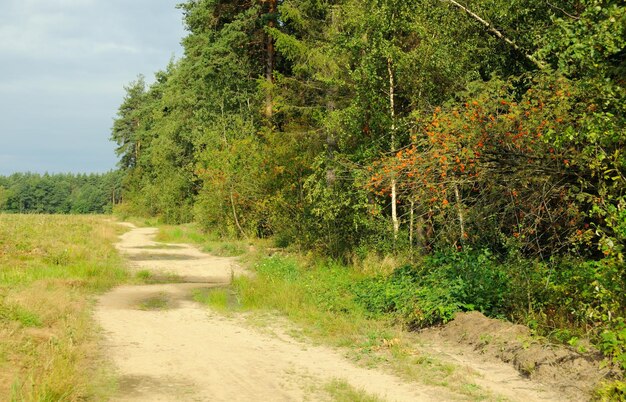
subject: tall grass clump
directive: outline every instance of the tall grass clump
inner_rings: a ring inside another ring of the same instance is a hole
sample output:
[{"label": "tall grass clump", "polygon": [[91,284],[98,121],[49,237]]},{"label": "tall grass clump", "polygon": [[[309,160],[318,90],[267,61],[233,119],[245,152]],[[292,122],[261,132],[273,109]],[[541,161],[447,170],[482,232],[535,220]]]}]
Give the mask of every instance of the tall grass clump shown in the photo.
[{"label": "tall grass clump", "polygon": [[333,343],[348,345],[362,341],[361,336],[367,329],[376,330],[382,327],[377,323],[368,321],[364,309],[356,303],[350,289],[352,283],[359,280],[361,274],[333,261],[305,261],[297,258],[277,255],[262,259],[253,266],[256,273],[254,278],[242,277],[235,279],[233,286],[240,299],[243,309],[265,309],[277,311],[307,329],[309,335],[319,338],[330,339]]},{"label": "tall grass clump", "polygon": [[97,373],[99,355],[96,347],[95,326],[91,317],[93,295],[103,292],[124,281],[127,277],[122,261],[112,245],[120,231],[112,222],[95,216],[7,215],[0,215],[0,394],[3,400],[24,401],[72,401],[103,398],[105,376]]}]

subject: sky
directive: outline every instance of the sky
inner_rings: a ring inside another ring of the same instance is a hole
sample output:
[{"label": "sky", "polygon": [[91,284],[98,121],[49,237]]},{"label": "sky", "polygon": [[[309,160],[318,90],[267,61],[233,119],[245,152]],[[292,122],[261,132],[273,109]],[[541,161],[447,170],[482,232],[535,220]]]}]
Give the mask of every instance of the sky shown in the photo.
[{"label": "sky", "polygon": [[113,120],[125,94],[124,86],[143,74],[150,83],[155,71],[165,68],[171,57],[181,58],[182,54],[180,42],[185,33],[180,10],[174,7],[182,0],[0,0],[0,175],[29,171],[41,173],[89,172],[103,172],[116,168],[115,144],[109,141]]}]

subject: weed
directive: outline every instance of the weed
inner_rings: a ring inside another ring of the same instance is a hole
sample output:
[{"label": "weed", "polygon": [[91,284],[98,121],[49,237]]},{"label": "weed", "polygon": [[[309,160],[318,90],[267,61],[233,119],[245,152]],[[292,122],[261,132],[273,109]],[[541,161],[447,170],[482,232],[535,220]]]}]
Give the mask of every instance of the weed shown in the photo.
[{"label": "weed", "polygon": [[603,353],[611,359],[613,363],[619,366],[624,370],[626,370],[626,323],[623,318],[620,317],[617,322],[613,324],[613,328],[605,330],[601,335],[601,341],[598,346]]},{"label": "weed", "polygon": [[536,370],[536,366],[535,362],[529,362],[524,365],[525,366],[520,367],[520,371],[524,374],[530,377]]},{"label": "weed", "polygon": [[156,274],[148,270],[140,270],[135,273],[135,277],[138,282],[144,284],[158,284],[181,283],[185,280],[179,276],[175,274],[166,273],[162,273]]},{"label": "weed", "polygon": [[[241,277],[234,279],[232,287],[241,302],[241,309],[273,311],[284,315],[303,329],[302,334],[318,342],[351,349],[347,354],[364,366],[383,366],[391,368],[394,372],[407,379],[435,385],[447,386],[461,393],[468,394],[462,386],[468,382],[462,373],[457,373],[453,366],[442,363],[431,357],[421,356],[417,359],[404,330],[382,315],[372,315],[356,300],[353,284],[366,279],[364,272],[327,260],[306,260],[302,258],[276,255],[259,259],[253,267],[256,272],[255,278]],[[474,396],[481,393],[473,392]]]},{"label": "weed", "polygon": [[185,247],[181,246],[175,245],[170,244],[158,243],[160,244],[142,246],[140,247],[135,247],[139,249],[154,250],[164,250],[177,249],[181,249]]},{"label": "weed", "polygon": [[147,282],[148,281],[152,278],[153,274],[148,270],[141,270],[136,273],[136,277],[142,280]]},{"label": "weed", "polygon": [[194,292],[194,300],[207,305],[221,312],[225,312],[238,310],[240,306],[235,293],[232,290],[224,288],[213,288],[209,289],[201,289]]},{"label": "weed", "polygon": [[481,344],[484,346],[491,344],[494,340],[494,338],[492,334],[481,334],[479,339],[480,339]]},{"label": "weed", "polygon": [[596,390],[594,400],[605,402],[620,401],[626,401],[626,382],[618,380],[612,381],[601,384]]}]

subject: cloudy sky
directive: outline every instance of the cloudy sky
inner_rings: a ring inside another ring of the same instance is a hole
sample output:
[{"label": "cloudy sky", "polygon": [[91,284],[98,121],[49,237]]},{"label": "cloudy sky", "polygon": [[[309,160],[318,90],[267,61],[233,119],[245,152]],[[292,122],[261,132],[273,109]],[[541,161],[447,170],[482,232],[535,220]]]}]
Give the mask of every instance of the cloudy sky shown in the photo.
[{"label": "cloudy sky", "polygon": [[113,119],[125,93],[123,87],[142,73],[150,80],[154,72],[165,67],[172,56],[181,57],[182,51],[179,43],[184,34],[180,10],[174,7],[181,0],[0,0],[0,175],[21,171],[44,172],[102,172],[115,168],[114,144],[108,140]]}]

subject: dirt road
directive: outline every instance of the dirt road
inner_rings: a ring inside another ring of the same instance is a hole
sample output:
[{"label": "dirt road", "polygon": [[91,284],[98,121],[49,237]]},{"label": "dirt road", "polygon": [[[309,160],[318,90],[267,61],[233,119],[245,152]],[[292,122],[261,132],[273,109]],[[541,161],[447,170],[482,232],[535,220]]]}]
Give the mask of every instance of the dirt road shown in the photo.
[{"label": "dirt road", "polygon": [[[270,334],[246,324],[241,318],[221,316],[190,300],[193,289],[226,285],[232,276],[246,273],[232,259],[210,256],[188,245],[171,245],[154,242],[155,228],[133,228],[120,238],[117,248],[133,262],[133,269],[163,276],[175,274],[186,283],[164,284],[120,287],[101,297],[96,308],[96,317],[104,331],[106,354],[117,368],[119,390],[113,399],[119,401],[272,401],[332,400],[324,387],[336,379],[388,401],[443,401],[468,399],[462,395],[454,395],[445,388],[405,382],[383,371],[359,367],[334,349],[310,345],[283,334]],[[526,401],[559,400],[553,395],[539,391],[517,375],[513,369],[498,374],[498,378],[492,378],[477,366],[478,384],[505,398],[497,400],[522,400]]]}]

